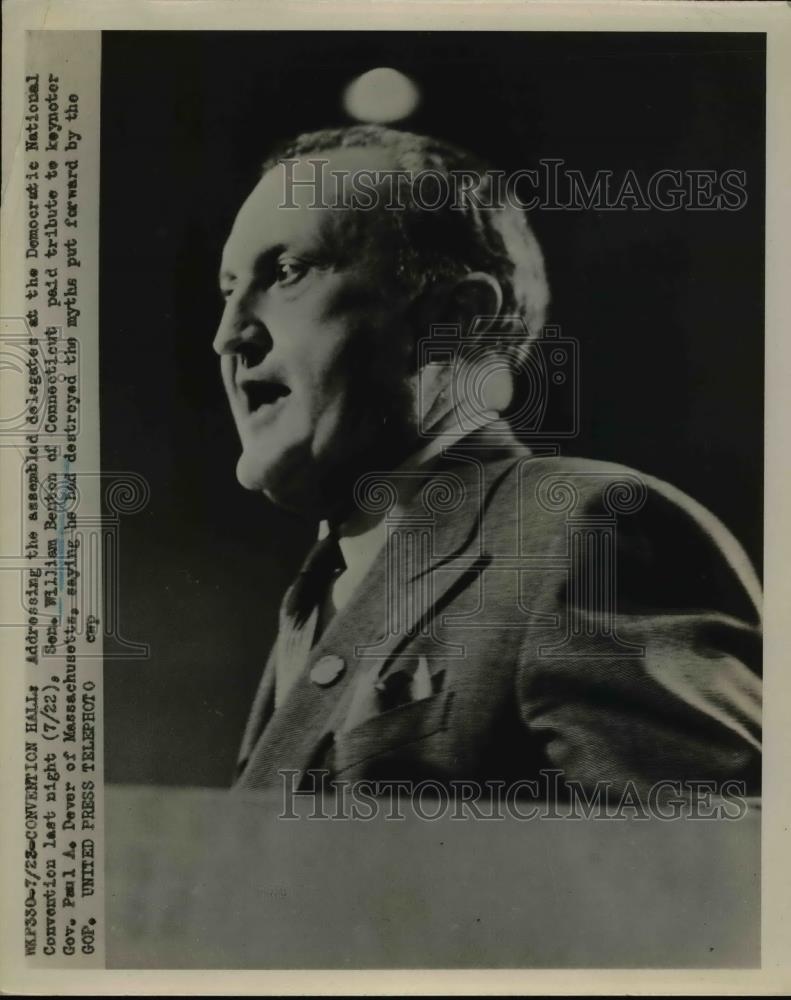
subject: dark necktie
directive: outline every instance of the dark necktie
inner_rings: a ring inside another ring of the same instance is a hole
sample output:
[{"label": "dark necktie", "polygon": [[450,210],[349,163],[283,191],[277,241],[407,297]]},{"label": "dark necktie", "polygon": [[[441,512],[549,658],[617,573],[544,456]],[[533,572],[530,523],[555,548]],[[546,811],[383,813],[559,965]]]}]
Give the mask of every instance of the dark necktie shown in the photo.
[{"label": "dark necktie", "polygon": [[307,663],[311,649],[320,634],[322,606],[332,583],[346,568],[336,534],[330,532],[312,548],[294,583],[285,595],[280,614],[280,623],[277,644],[275,706],[282,704],[294,683],[299,679]]}]

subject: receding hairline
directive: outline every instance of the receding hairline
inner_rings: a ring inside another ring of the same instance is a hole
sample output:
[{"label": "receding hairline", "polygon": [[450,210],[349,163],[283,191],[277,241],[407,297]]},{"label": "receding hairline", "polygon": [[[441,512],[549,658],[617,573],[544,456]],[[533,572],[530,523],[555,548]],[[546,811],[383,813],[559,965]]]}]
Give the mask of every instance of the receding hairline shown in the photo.
[{"label": "receding hairline", "polygon": [[[392,194],[391,185],[399,171],[403,172],[396,150],[388,146],[337,146],[312,150],[306,150],[294,155],[283,155],[274,160],[267,160],[258,181],[258,186],[267,178],[280,173],[284,182],[287,176],[294,182],[291,192],[300,200],[311,191],[308,185],[320,175],[324,200],[332,207],[354,211],[358,206],[346,203],[342,197],[337,205],[339,193],[351,196],[349,185],[352,176],[364,174],[371,187],[378,192],[383,201],[377,200],[376,209],[383,209]],[[366,214],[381,214],[370,209],[365,209]]]}]

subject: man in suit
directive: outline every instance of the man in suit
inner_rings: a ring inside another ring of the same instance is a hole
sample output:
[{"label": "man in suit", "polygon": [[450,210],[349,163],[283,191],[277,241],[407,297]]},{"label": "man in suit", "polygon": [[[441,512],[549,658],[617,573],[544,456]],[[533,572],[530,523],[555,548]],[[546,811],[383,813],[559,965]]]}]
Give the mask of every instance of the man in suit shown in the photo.
[{"label": "man in suit", "polygon": [[[241,747],[237,783],[241,789],[280,786],[284,772],[305,788],[313,771],[350,781],[527,782],[548,771],[587,790],[603,782],[616,794],[629,784],[645,794],[662,782],[739,782],[755,794],[760,775],[760,595],[754,572],[740,546],[713,515],[667,483],[617,465],[537,453],[520,443],[509,424],[523,411],[512,397],[514,372],[546,345],[540,340],[549,296],[542,255],[523,212],[492,196],[489,173],[469,155],[428,138],[368,125],[303,135],[270,161],[237,217],[223,252],[220,284],[227,302],[214,344],[242,447],[236,473],[242,485],[319,523],[319,539],[282,603],[279,634],[264,671]],[[451,196],[427,203],[426,176]]]}]

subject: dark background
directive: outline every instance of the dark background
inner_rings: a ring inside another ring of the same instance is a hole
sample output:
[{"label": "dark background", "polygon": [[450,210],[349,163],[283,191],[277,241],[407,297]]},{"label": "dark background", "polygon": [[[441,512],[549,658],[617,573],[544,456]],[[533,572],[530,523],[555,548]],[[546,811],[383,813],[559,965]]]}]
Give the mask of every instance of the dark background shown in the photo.
[{"label": "dark background", "polygon": [[553,298],[550,320],[580,342],[581,426],[577,439],[562,445],[564,453],[614,459],[671,481],[712,509],[736,534],[760,569],[762,543],[763,383],[764,36],[758,34],[173,32],[103,33],[101,216],[101,425],[103,470],[143,474],[152,487],[147,509],[122,520],[120,539],[120,621],[126,638],[151,644],[149,660],[106,661],[106,778],[119,782],[227,785],[244,721],[273,636],[279,601],[314,531],[240,488],[234,474],[238,447],[210,344],[221,311],[216,276],[221,247],[240,202],[255,182],[263,156],[280,140],[302,131],[348,122],[340,107],[343,89],[357,74],[386,65],[410,74],[424,92],[421,107],[401,125],[464,145],[506,171],[534,167],[540,158],[559,157],[583,172],[634,170],[642,181],[661,168],[746,170],[748,202],[741,212],[536,211],[531,218],[546,257]]}]

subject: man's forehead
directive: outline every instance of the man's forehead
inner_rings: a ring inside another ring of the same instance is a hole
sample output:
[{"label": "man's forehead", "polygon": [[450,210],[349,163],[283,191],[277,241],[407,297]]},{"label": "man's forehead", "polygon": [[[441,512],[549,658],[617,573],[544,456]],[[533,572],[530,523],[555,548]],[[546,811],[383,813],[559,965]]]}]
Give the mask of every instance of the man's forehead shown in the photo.
[{"label": "man's forehead", "polygon": [[344,203],[338,191],[348,191],[349,179],[355,171],[389,171],[395,169],[395,157],[389,149],[371,148],[345,148],[304,154],[287,165],[278,163],[265,173],[242,206],[236,218],[226,249],[264,250],[267,246],[300,244],[321,238],[332,224],[338,225],[338,206]]}]

